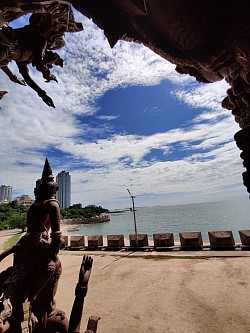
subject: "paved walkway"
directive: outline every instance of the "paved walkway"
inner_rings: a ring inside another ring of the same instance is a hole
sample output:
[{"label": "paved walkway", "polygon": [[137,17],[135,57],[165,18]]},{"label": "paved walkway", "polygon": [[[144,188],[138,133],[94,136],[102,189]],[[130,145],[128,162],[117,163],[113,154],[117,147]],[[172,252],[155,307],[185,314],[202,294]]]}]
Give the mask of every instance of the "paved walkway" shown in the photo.
[{"label": "paved walkway", "polygon": [[[123,333],[233,333],[244,333],[249,332],[250,322],[249,312],[250,302],[250,253],[243,251],[209,251],[210,255],[216,257],[204,257],[208,251],[194,252],[181,251],[177,253],[140,252],[78,251],[68,251],[62,250],[60,254],[63,270],[56,296],[57,307],[66,311],[68,317],[73,303],[75,286],[77,281],[83,254],[91,255],[94,260],[88,293],[85,303],[81,332],[86,329],[88,317],[94,315],[102,317],[98,326],[98,333],[116,332]],[[12,255],[1,261],[1,270],[6,268],[12,264]],[[242,256],[237,258],[231,256]]]},{"label": "paved walkway", "polygon": [[8,239],[9,238],[18,233],[20,233],[20,230],[18,229],[12,229],[10,230],[4,230],[0,231],[0,251],[4,250],[3,249],[4,244]]},{"label": "paved walkway", "polygon": [[91,251],[86,249],[87,250],[77,251],[61,250],[61,254],[84,255],[94,255],[101,256],[105,255],[127,257],[145,257],[143,256],[150,257],[161,258],[162,256],[166,257],[183,258],[194,258],[192,259],[199,258],[210,258],[215,257],[213,258],[228,257],[250,257],[250,251],[244,251],[239,249],[227,251],[201,250],[203,251],[182,251],[178,250],[168,251],[162,252],[164,251],[136,251],[138,252],[127,250],[114,251],[104,250],[95,250]]}]

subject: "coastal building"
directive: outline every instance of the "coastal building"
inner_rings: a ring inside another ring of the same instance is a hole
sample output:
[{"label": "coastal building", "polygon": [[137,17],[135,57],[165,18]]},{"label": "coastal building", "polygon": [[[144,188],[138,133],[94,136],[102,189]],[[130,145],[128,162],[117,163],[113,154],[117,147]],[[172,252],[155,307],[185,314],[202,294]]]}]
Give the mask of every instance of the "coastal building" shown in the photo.
[{"label": "coastal building", "polygon": [[29,206],[34,203],[34,201],[31,196],[25,194],[21,194],[23,195],[16,197],[16,199],[15,199],[18,205]]},{"label": "coastal building", "polygon": [[12,187],[7,185],[1,185],[0,188],[0,203],[7,203],[12,201]]},{"label": "coastal building", "polygon": [[61,209],[62,208],[66,208],[70,207],[71,195],[71,177],[69,173],[69,172],[62,171],[57,175],[56,180],[57,185],[58,183],[59,189],[57,192],[56,197],[60,204]]},{"label": "coastal building", "polygon": [[70,207],[77,209],[82,209],[82,204],[80,203],[76,204],[74,204]]}]

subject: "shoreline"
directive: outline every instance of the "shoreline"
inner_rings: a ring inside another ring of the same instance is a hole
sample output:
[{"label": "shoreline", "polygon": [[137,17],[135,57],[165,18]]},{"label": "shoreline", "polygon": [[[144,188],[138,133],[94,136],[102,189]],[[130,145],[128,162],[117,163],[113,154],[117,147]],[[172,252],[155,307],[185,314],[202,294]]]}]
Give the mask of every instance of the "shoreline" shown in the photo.
[{"label": "shoreline", "polygon": [[[78,255],[83,254],[97,255],[110,253],[116,254],[119,256],[126,256],[129,252],[133,252],[135,255],[140,256],[175,257],[175,256],[180,257],[209,257],[248,257],[250,256],[250,250],[243,250],[239,249],[231,250],[221,250],[217,251],[209,249],[195,250],[177,250],[180,245],[179,241],[175,243],[176,248],[171,250],[161,251],[157,251],[153,249],[154,244],[153,240],[148,239],[148,246],[151,247],[150,251],[142,251],[144,250],[133,251],[133,249],[129,250],[130,242],[129,238],[124,237],[125,248],[126,246],[129,249],[125,250],[114,251],[110,250],[106,251],[105,247],[107,244],[107,235],[102,235],[103,239],[103,250],[99,249],[97,250],[90,250],[86,248],[82,251],[77,251],[61,250],[62,253],[78,253]],[[20,233],[20,229],[13,229],[9,230],[0,230],[0,254],[3,250],[4,244],[8,239],[17,234]],[[87,236],[80,233],[74,233],[67,231],[71,226],[61,223],[60,228],[63,236],[68,236],[68,245],[70,245],[70,236],[85,236],[85,242]],[[204,242],[204,246],[209,245]]]}]

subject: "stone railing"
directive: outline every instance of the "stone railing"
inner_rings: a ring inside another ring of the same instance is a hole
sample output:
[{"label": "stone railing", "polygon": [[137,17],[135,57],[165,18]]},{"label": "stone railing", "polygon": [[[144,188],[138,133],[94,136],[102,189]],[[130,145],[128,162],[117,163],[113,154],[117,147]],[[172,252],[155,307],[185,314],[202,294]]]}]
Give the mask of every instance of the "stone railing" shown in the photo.
[{"label": "stone railing", "polygon": [[[149,242],[147,234],[129,234],[129,245],[125,243],[124,235],[108,235],[104,238],[103,235],[96,235],[86,236],[82,235],[78,236],[74,235],[70,236],[63,236],[65,240],[65,249],[74,250],[132,250],[156,250],[160,251],[179,250],[233,250],[237,249],[244,250],[250,250],[250,230],[241,230],[239,233],[241,243],[236,243],[232,231],[208,231],[209,243],[204,244],[203,241],[201,232],[185,232],[179,233],[179,242],[175,242],[173,233],[157,233],[153,234],[153,242]],[[87,238],[87,243],[84,239]]]}]

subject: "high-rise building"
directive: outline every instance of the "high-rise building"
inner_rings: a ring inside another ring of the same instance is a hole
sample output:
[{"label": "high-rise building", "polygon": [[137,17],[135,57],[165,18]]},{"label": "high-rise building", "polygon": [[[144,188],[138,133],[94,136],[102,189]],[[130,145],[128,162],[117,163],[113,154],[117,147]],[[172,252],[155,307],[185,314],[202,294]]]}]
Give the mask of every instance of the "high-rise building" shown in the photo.
[{"label": "high-rise building", "polygon": [[7,203],[12,201],[12,188],[11,186],[1,185],[0,188],[0,203]]},{"label": "high-rise building", "polygon": [[69,173],[70,172],[67,172],[63,171],[59,173],[56,178],[56,183],[58,184],[59,188],[59,189],[57,192],[56,197],[60,204],[60,207],[63,208],[67,208],[70,206],[71,196],[71,177]]}]

